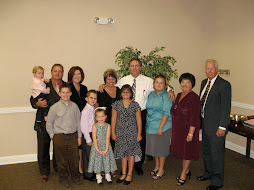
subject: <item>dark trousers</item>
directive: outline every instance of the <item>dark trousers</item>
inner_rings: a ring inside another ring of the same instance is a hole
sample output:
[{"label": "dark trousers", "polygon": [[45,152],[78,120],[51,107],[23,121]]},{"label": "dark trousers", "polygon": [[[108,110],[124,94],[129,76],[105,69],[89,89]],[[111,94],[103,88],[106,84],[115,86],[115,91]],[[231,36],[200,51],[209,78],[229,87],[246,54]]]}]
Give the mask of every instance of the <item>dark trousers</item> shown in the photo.
[{"label": "dark trousers", "polygon": [[142,156],[141,161],[137,162],[136,161],[134,167],[135,169],[142,168],[142,164],[144,163],[145,157],[146,140],[146,118],[147,112],[148,111],[145,110],[141,111],[142,127],[142,141],[141,139],[140,144],[142,152]]},{"label": "dark trousers", "polygon": [[[37,108],[36,117],[36,121],[44,121],[44,117],[47,116],[49,110],[49,106],[48,106],[44,108],[43,107],[39,107]],[[46,94],[41,93],[34,99],[37,103],[38,99],[42,98],[44,101],[46,98]]]},{"label": "dark trousers", "polygon": [[[37,153],[38,163],[41,176],[42,175],[49,175],[50,171],[50,152],[49,154],[50,148],[50,142],[51,140],[46,130],[42,130],[42,128],[37,128]],[[57,168],[57,166],[54,154],[54,149],[53,152],[53,166],[56,170]]]},{"label": "dark trousers", "polygon": [[57,166],[58,164],[59,177],[59,181],[65,180],[68,179],[69,173],[70,170],[71,177],[74,181],[80,178],[79,169],[79,157],[78,146],[77,137],[78,139],[77,133],[72,133],[74,134],[55,134],[53,138],[53,143],[55,151]]},{"label": "dark trousers", "polygon": [[205,131],[203,126],[202,133],[202,138],[203,158],[205,173],[202,175],[206,178],[211,178],[211,185],[217,186],[221,186],[223,185],[224,177],[224,163],[225,143],[225,136],[223,137],[217,137],[216,134],[209,134]]},{"label": "dark trousers", "polygon": [[[88,146],[84,137],[82,133],[82,153],[83,169],[83,173],[84,173],[83,175],[87,177],[92,177],[93,174],[91,173],[86,172],[88,171],[89,156],[90,157],[91,146]],[[92,133],[90,133],[90,137],[92,138]]]}]

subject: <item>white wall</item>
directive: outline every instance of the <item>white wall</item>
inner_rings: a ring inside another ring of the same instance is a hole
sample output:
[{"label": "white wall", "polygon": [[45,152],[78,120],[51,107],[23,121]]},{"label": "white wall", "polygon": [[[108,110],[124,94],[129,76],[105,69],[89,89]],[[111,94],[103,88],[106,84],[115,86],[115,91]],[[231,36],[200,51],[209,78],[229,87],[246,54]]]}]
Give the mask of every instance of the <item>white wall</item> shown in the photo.
[{"label": "white wall", "polygon": [[[208,53],[208,57],[213,57],[219,61],[219,67],[223,69],[230,69],[230,75],[220,75],[231,83],[232,87],[232,95],[233,107],[230,113],[248,115],[254,115],[254,100],[253,95],[254,91],[253,84],[253,80],[254,62],[253,64],[254,56],[253,52],[254,50],[254,24],[253,20],[254,16],[254,0],[216,0],[212,1],[209,1],[209,8],[210,18],[207,24],[207,29],[209,38]],[[246,138],[230,133],[228,134],[227,140],[243,147],[246,147]],[[254,145],[252,140],[252,157],[254,157]]]}]

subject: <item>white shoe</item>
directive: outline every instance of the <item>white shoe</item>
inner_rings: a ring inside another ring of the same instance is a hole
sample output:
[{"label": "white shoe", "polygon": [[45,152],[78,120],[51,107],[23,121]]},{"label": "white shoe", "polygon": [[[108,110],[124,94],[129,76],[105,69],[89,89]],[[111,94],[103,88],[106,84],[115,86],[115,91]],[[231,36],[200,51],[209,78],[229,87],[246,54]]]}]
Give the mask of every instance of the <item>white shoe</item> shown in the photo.
[{"label": "white shoe", "polygon": [[108,183],[111,184],[112,184],[111,175],[109,174],[105,174],[105,178]]},{"label": "white shoe", "polygon": [[102,180],[102,178],[101,174],[96,174],[97,184],[102,185],[103,185]]}]

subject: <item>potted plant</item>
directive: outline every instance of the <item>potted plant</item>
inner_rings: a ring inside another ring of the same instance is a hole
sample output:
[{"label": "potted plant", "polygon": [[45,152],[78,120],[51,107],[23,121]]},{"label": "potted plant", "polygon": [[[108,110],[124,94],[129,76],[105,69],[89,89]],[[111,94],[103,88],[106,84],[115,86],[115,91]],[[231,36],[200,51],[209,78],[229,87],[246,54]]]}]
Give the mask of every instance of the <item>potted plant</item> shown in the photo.
[{"label": "potted plant", "polygon": [[[141,55],[141,51],[137,50],[130,46],[128,46],[123,49],[120,49],[118,53],[117,51],[115,64],[117,64],[120,68],[117,72],[119,78],[121,78],[125,76],[130,74],[129,69],[129,61],[134,57],[139,58],[141,62],[142,67],[141,74],[142,74],[149,77],[153,79],[159,74],[164,75],[167,79],[168,83],[169,83],[172,77],[177,78],[178,77],[176,69],[172,69],[172,66],[177,62],[174,58],[170,56],[166,56],[162,57],[162,56],[157,53],[165,49],[165,47],[163,47],[158,48],[158,46],[147,55]],[[171,88],[173,87],[169,85]]]}]

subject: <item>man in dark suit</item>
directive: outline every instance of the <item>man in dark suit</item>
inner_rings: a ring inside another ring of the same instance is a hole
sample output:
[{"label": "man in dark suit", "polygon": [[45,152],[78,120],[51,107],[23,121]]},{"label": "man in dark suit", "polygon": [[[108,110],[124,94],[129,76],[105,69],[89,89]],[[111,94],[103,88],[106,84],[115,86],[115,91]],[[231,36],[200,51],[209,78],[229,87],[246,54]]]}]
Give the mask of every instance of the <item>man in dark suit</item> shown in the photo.
[{"label": "man in dark suit", "polygon": [[[37,153],[39,169],[41,174],[41,179],[44,183],[48,180],[48,176],[50,172],[50,157],[49,153],[50,143],[51,140],[46,130],[46,126],[45,121],[39,123],[35,121],[34,130],[37,131]],[[63,74],[63,66],[60,64],[55,64],[52,66],[51,73],[52,77],[46,87],[50,87],[50,92],[46,101],[41,98],[36,102],[31,95],[30,102],[33,108],[37,109],[39,107],[47,107],[47,105],[52,106],[52,105],[60,100],[60,96],[58,95],[59,89],[60,86],[64,83],[66,82],[62,81]],[[53,166],[56,172],[58,171],[57,168],[56,162],[53,153]]]},{"label": "man in dark suit", "polygon": [[203,159],[204,163],[204,167],[205,171],[203,175],[197,178],[198,181],[203,181],[211,179],[211,185],[207,187],[207,190],[215,190],[220,188],[223,186],[224,174],[224,161],[225,141],[225,137],[228,127],[229,120],[230,116],[231,104],[231,86],[229,82],[221,78],[218,74],[218,64],[216,60],[210,59],[206,61],[206,71],[207,79],[203,80],[201,86],[200,94],[201,102],[201,110],[202,132]]}]

